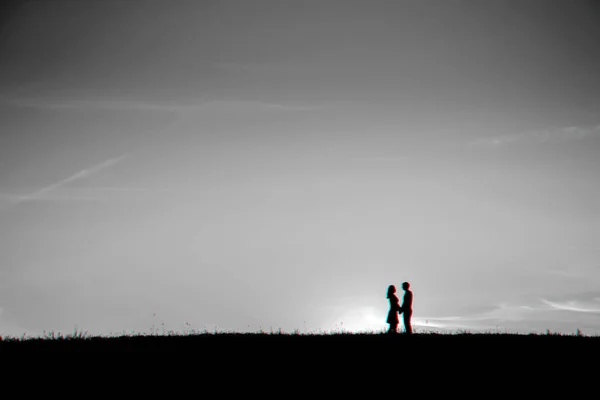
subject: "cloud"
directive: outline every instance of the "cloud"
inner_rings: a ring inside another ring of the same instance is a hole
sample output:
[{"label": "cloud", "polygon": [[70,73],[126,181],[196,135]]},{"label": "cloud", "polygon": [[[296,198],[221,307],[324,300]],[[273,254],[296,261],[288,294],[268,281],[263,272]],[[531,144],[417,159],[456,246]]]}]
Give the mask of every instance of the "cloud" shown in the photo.
[{"label": "cloud", "polygon": [[588,250],[590,254],[590,259],[582,259],[577,262],[571,262],[561,266],[551,267],[544,270],[545,274],[557,276],[563,278],[567,278],[571,280],[584,280],[589,283],[596,281],[596,282],[600,283],[600,272],[597,267],[597,261],[595,260],[593,250],[580,247],[580,254]]},{"label": "cloud", "polygon": [[600,296],[589,299],[576,299],[561,301],[552,301],[544,299],[540,299],[543,303],[556,310],[568,311],[580,313],[600,313]]},{"label": "cloud", "polygon": [[[115,165],[129,156],[126,154],[119,157],[109,159],[101,163],[82,170],[62,180],[47,186],[27,195],[18,196],[4,195],[0,197],[9,201],[9,204],[14,205],[28,201],[39,200],[54,200],[61,199],[61,196],[53,196],[52,193],[70,183],[87,178]],[[90,196],[82,196],[80,199],[89,200]],[[69,199],[73,199],[70,196]]]},{"label": "cloud", "polygon": [[543,331],[550,328],[554,331],[561,331],[565,332],[582,326],[591,331],[600,332],[600,322],[597,317],[600,312],[600,292],[590,292],[550,299],[533,299],[519,303],[503,303],[497,304],[483,312],[460,315],[434,317],[416,316],[415,321],[426,326],[455,330],[486,331],[497,329],[510,329],[517,332],[528,333],[537,330]]},{"label": "cloud", "polygon": [[310,111],[324,108],[323,104],[318,105],[295,102],[273,102],[258,100],[256,99],[246,100],[242,98],[229,98],[227,99],[216,99],[199,104],[198,107],[204,106],[205,107],[214,108],[222,110],[230,110],[237,111],[239,110],[248,111]]},{"label": "cloud", "polygon": [[33,98],[17,97],[0,97],[2,103],[18,106],[51,110],[77,110],[81,109],[114,110],[170,111],[178,112],[193,111],[203,107],[216,105],[228,107],[236,107],[241,106],[245,108],[252,107],[285,111],[310,111],[319,108],[313,105],[271,102],[256,100],[226,99],[210,99],[198,98],[152,101],[133,99],[103,98],[70,98],[46,96]]},{"label": "cloud", "polygon": [[502,303],[492,307],[487,311],[479,313],[460,315],[461,316],[436,317],[422,318],[437,326],[444,327],[465,327],[479,325],[487,322],[491,325],[495,325],[501,321],[521,321],[530,317],[531,314],[537,310],[533,307],[528,305],[511,305],[506,303]]},{"label": "cloud", "polygon": [[[43,199],[45,201],[94,201],[98,198],[89,196],[81,195],[66,195],[50,194],[44,196]],[[29,200],[41,200],[39,199],[27,199],[26,196],[9,194],[0,194],[0,201],[2,201],[11,204],[17,204]]]},{"label": "cloud", "polygon": [[135,100],[130,100],[106,98],[97,98],[93,99],[79,98],[74,98],[70,99],[64,98],[49,97],[25,98],[6,98],[2,99],[4,103],[24,107],[54,110],[68,110],[89,109],[112,110],[137,110],[160,111],[177,111],[183,109],[198,107],[200,100],[188,101],[176,101],[166,102]]},{"label": "cloud", "polygon": [[22,200],[27,200],[34,199],[42,197],[47,193],[72,182],[86,178],[114,165],[123,160],[128,155],[124,155],[119,157],[107,160],[101,163],[86,169],[80,171],[67,178],[56,183],[43,188],[29,195],[23,197]]},{"label": "cloud", "polygon": [[468,146],[492,148],[499,148],[512,145],[523,144],[557,143],[559,142],[580,140],[587,137],[600,134],[600,125],[589,127],[573,127],[554,128],[545,130],[531,131],[515,134],[500,135],[489,137],[478,138],[468,143]]},{"label": "cloud", "polygon": [[[151,190],[147,188],[123,187],[82,187],[72,188],[62,187],[49,193],[44,194],[44,196],[33,200],[41,200],[50,202],[55,201],[97,201],[109,198],[113,198],[116,196],[146,193]],[[0,193],[0,202],[14,204],[23,201],[26,196],[13,194]],[[157,189],[151,189],[154,194],[157,192]]]},{"label": "cloud", "polygon": [[317,108],[312,106],[288,105],[286,104],[269,103],[261,102],[259,103],[268,108],[281,110],[292,111],[309,111],[314,110]]}]

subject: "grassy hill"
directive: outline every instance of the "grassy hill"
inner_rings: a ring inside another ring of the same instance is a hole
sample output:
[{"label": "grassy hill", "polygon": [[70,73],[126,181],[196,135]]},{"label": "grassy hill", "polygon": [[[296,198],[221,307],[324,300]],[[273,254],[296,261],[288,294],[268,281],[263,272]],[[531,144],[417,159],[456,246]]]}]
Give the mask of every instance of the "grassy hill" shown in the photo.
[{"label": "grassy hill", "polygon": [[48,334],[43,337],[9,337],[0,341],[0,351],[116,351],[120,352],[141,351],[198,351],[205,354],[224,352],[275,352],[284,350],[290,352],[313,351],[320,349],[330,352],[341,352],[360,349],[384,352],[396,352],[413,355],[432,356],[447,354],[476,356],[481,353],[494,354],[499,357],[505,358],[518,351],[523,354],[551,352],[556,356],[563,354],[574,354],[596,352],[600,351],[600,336],[589,336],[581,334],[565,334],[553,333],[541,334],[477,333],[464,332],[452,333],[421,332],[408,336],[402,333],[391,335],[381,332],[288,333],[276,331],[274,332],[240,333],[236,332],[208,332],[181,334],[172,332],[164,334],[141,334],[106,336],[88,336],[84,334]]}]

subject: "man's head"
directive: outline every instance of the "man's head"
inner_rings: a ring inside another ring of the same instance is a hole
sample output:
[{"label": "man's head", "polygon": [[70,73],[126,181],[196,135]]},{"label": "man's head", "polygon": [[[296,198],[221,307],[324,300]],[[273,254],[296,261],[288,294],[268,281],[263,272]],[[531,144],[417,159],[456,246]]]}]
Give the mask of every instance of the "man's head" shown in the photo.
[{"label": "man's head", "polygon": [[410,286],[411,285],[407,282],[403,282],[402,284],[402,288],[405,290],[408,290]]}]

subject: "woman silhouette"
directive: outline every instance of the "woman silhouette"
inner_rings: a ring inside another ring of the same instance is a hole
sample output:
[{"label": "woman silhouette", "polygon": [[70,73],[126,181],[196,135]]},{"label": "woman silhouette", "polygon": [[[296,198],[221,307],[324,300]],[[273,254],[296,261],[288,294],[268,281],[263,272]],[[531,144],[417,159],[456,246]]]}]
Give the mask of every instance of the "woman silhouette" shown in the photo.
[{"label": "woman silhouette", "polygon": [[389,328],[388,333],[392,334],[397,332],[397,328],[399,323],[398,312],[400,309],[399,300],[396,294],[396,287],[393,285],[389,285],[387,293],[387,297],[390,303],[390,308],[386,322],[389,324]]}]

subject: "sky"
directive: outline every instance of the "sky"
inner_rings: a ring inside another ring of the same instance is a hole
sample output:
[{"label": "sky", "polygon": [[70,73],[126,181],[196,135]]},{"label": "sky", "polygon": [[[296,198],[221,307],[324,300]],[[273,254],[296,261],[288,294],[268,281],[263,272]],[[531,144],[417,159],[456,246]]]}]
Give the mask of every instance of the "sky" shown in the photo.
[{"label": "sky", "polygon": [[596,1],[317,0],[32,1],[10,0],[0,5],[0,335],[85,331],[91,334],[194,330],[375,331],[387,329],[387,285],[412,284],[414,330],[482,331],[600,333],[600,40],[600,3]]}]

